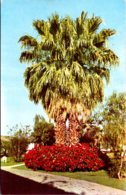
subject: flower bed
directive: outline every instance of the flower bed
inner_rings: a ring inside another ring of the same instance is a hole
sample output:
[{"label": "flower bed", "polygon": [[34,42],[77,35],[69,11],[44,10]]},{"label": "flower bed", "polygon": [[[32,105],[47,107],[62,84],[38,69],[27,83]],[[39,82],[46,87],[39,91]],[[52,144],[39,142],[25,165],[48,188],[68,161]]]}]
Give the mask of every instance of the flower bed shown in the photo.
[{"label": "flower bed", "polygon": [[33,170],[40,169],[48,171],[63,171],[61,172],[70,171],[96,171],[103,168],[105,165],[104,161],[100,158],[99,153],[97,148],[92,148],[89,144],[85,143],[81,144],[79,144],[70,146],[60,145],[48,146],[38,145],[38,144],[31,150],[26,153],[24,159],[25,164],[28,168],[32,168]]}]

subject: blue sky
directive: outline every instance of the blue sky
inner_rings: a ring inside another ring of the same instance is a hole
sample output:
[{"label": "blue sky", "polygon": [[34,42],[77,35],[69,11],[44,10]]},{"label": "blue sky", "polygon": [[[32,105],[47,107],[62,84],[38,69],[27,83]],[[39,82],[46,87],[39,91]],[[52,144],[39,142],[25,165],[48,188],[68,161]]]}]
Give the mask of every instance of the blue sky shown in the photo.
[{"label": "blue sky", "polygon": [[76,1],[70,0],[2,0],[1,13],[1,26],[2,24],[1,33],[1,98],[2,115],[1,120],[2,124],[1,135],[7,135],[8,130],[7,125],[11,127],[17,124],[29,125],[33,126],[33,119],[36,114],[40,114],[47,118],[47,116],[43,109],[41,105],[36,105],[28,99],[28,92],[24,85],[23,73],[27,65],[25,64],[20,64],[19,58],[21,51],[20,45],[18,43],[19,38],[25,34],[29,34],[36,37],[36,33],[32,25],[33,20],[40,19],[47,19],[52,13],[56,12],[62,17],[68,15],[70,15],[73,19],[79,16],[82,10],[87,11],[89,16],[92,16],[93,12],[96,16],[100,16],[103,20],[103,23],[100,28],[109,28],[116,29],[117,34],[110,39],[109,44],[110,48],[116,52],[120,59],[120,66],[115,69],[111,71],[111,77],[110,84],[105,87],[105,95],[106,97],[112,94],[113,91],[121,92],[126,90],[125,81],[126,65],[125,67],[126,61],[125,55],[126,51],[125,30],[126,25],[125,20],[125,0],[74,0]]}]

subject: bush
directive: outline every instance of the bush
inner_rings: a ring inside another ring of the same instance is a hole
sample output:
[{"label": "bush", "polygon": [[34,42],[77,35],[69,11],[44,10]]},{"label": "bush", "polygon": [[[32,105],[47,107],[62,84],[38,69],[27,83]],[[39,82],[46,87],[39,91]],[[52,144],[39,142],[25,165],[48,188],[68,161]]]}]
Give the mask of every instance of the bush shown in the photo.
[{"label": "bush", "polygon": [[105,167],[105,163],[104,162],[99,156],[99,152],[97,148],[91,148],[89,144],[85,143],[83,144],[79,144],[70,146],[60,145],[48,146],[38,145],[38,144],[31,150],[27,152],[24,158],[25,164],[28,168],[32,168],[33,170],[40,169],[48,171],[63,171],[61,172],[70,171],[96,171]]}]

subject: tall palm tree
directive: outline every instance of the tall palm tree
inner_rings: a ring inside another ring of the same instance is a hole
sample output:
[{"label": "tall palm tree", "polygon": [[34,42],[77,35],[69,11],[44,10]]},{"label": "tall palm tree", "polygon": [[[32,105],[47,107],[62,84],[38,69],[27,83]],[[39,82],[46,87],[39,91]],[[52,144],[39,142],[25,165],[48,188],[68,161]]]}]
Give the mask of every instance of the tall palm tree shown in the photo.
[{"label": "tall palm tree", "polygon": [[[85,115],[84,121],[86,119],[90,112],[97,104],[103,100],[104,92],[104,79],[109,83],[110,71],[111,67],[118,64],[118,58],[114,52],[108,48],[107,42],[109,37],[115,34],[115,30],[105,29],[98,31],[99,26],[102,22],[101,18],[93,16],[90,18],[87,17],[87,13],[82,12],[80,16],[75,20],[73,20],[69,17],[61,18],[56,14],[51,17],[47,21],[41,20],[34,21],[33,24],[38,33],[39,37],[35,38],[31,36],[27,35],[20,38],[19,42],[21,42],[22,46],[25,50],[21,53],[20,61],[30,63],[26,69],[24,74],[25,80],[25,84],[29,91],[29,98],[36,103],[41,102],[45,109],[49,115],[49,117],[54,119],[56,123],[56,144],[76,144],[79,140],[81,123],[78,119],[80,115]],[[69,121],[69,125],[66,129],[66,121]]]}]

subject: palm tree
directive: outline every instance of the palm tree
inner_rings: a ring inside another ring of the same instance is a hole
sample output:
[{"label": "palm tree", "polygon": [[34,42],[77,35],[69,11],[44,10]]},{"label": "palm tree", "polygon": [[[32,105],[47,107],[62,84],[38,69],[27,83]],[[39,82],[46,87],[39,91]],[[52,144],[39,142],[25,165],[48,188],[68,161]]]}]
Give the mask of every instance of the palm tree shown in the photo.
[{"label": "palm tree", "polygon": [[[82,12],[80,16],[75,20],[73,20],[69,17],[61,18],[56,14],[51,16],[47,21],[41,20],[34,21],[33,24],[39,35],[37,39],[31,36],[27,35],[20,38],[19,42],[21,42],[22,46],[25,50],[21,53],[20,61],[30,63],[30,64],[26,69],[24,74],[25,80],[25,84],[29,91],[29,99],[35,103],[41,102],[50,117],[54,119],[56,123],[55,132],[56,130],[56,144],[75,144],[79,142],[81,124],[79,120],[79,116],[85,116],[85,121],[91,111],[97,104],[97,103],[102,101],[104,96],[104,79],[109,83],[110,72],[110,68],[118,63],[118,58],[114,52],[108,48],[107,42],[109,37],[115,34],[115,30],[105,29],[98,31],[99,26],[102,22],[101,18],[93,16],[90,18],[87,17],[87,13]],[[69,121],[69,125],[66,129],[66,121]]]}]

